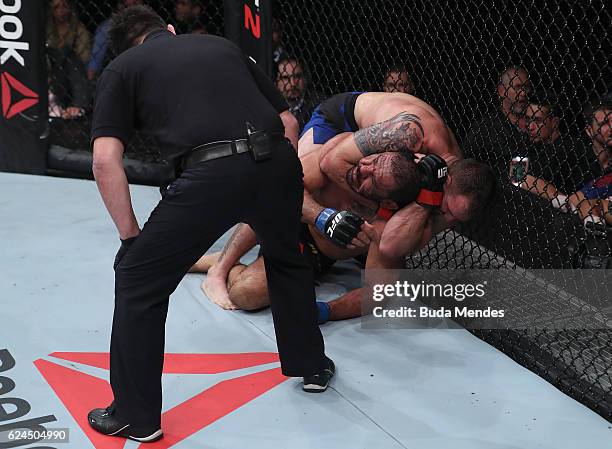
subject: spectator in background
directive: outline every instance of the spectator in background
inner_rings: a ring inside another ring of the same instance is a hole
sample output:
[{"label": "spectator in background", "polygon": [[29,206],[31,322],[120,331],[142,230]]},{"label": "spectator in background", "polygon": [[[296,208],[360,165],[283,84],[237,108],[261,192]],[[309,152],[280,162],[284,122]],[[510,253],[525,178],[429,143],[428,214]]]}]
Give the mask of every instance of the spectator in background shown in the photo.
[{"label": "spectator in background", "polygon": [[[87,76],[88,80],[93,80],[106,64],[110,58],[108,54],[109,47],[108,30],[112,19],[109,17],[102,22],[97,28],[94,37],[94,41],[91,53],[92,55],[87,67]],[[136,5],[141,5],[145,2],[142,0],[122,0],[118,3],[117,12],[118,12],[125,8]]]},{"label": "spectator in background", "polygon": [[512,66],[504,71],[500,76],[497,88],[497,93],[500,103],[500,107],[507,120],[514,126],[522,131],[526,130],[527,123],[525,117],[525,112],[527,105],[528,96],[532,89],[532,84],[529,78],[528,72],[521,66]]},{"label": "spectator in background", "polygon": [[527,148],[527,155],[530,159],[530,174],[549,181],[565,192],[575,192],[584,181],[585,177],[597,169],[593,154],[587,151],[581,140],[573,138],[565,133],[562,123],[563,112],[560,106],[558,97],[550,90],[539,89],[530,96],[525,112],[530,143]]},{"label": "spectator in background", "polygon": [[281,21],[277,18],[272,18],[272,37],[273,59],[274,64],[277,65],[281,60],[289,57],[289,55],[284,48],[282,43],[283,37],[283,25]]},{"label": "spectator in background", "polygon": [[406,69],[400,66],[396,66],[388,69],[384,76],[383,91],[391,93],[394,92],[406,93],[411,95],[415,95],[415,87]]},{"label": "spectator in background", "polygon": [[605,171],[612,169],[612,91],[602,97],[599,101],[596,99],[587,104],[583,110],[585,122],[585,131],[592,144],[592,149],[601,167]]},{"label": "spectator in background", "polygon": [[302,62],[298,59],[294,57],[288,57],[278,61],[276,81],[277,87],[289,105],[289,110],[298,120],[300,134],[304,125],[310,118],[312,112],[322,99],[321,95],[316,93],[309,89],[306,71]]},{"label": "spectator in background", "polygon": [[[610,153],[612,149],[612,102],[609,96],[599,101],[591,103],[584,108],[585,132],[591,143],[591,149],[583,148],[563,148],[564,140],[559,129],[559,113],[554,106],[540,97],[538,104],[529,103],[526,114],[529,119],[529,134],[534,142],[540,144],[540,148],[554,148],[543,154],[536,154],[536,164],[531,166],[526,177],[519,183],[520,187],[545,199],[550,200],[553,206],[565,212],[577,212],[583,220],[601,222],[605,211],[601,200],[608,200],[612,195],[612,165],[610,165]],[[592,179],[585,183],[585,179]]]},{"label": "spectator in background", "polygon": [[186,34],[200,31],[206,28],[202,17],[203,11],[203,7],[199,0],[176,0],[174,11],[174,20],[175,18],[174,26],[177,34]]},{"label": "spectator in background", "polygon": [[46,43],[47,47],[59,50],[63,52],[67,55],[72,52],[80,59],[83,64],[87,64],[91,58],[91,37],[89,32],[83,24],[77,17],[69,0],[50,0],[51,12],[48,17],[46,32]]},{"label": "spectator in background", "polygon": [[91,100],[91,92],[90,85],[86,77],[83,62],[71,51],[67,52],[54,48],[47,48],[47,59],[49,79],[49,113],[50,117],[66,119],[74,119],[84,116],[89,108]]},{"label": "spectator in background", "polygon": [[521,66],[512,66],[501,73],[497,82],[496,93],[497,103],[486,108],[484,114],[476,125],[470,129],[463,146],[467,156],[489,162],[499,177],[507,174],[507,164],[513,157],[521,155],[527,145],[525,110],[527,105],[527,96],[531,89],[531,84],[527,71]]},{"label": "spectator in background", "polygon": [[[585,132],[591,142],[591,148],[601,171],[592,174],[592,180],[586,182],[580,190],[568,198],[568,202],[578,208],[579,213],[583,219],[585,214],[593,211],[597,215],[605,218],[606,222],[612,226],[612,97],[612,93],[608,93],[600,99],[594,99],[586,105],[583,111],[585,122]],[[557,199],[558,204],[564,204],[563,197]]]}]

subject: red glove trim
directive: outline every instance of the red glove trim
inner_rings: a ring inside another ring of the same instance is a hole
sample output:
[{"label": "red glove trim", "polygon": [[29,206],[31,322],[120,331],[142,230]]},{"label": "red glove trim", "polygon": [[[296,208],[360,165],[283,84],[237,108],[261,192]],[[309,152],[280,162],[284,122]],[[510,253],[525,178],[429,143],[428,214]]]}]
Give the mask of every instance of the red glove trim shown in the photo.
[{"label": "red glove trim", "polygon": [[424,189],[421,189],[416,200],[417,203],[429,206],[435,207],[439,207],[442,203],[443,196],[443,192],[436,192]]},{"label": "red glove trim", "polygon": [[394,214],[395,211],[394,211],[390,209],[380,207],[377,212],[376,215],[386,221],[389,221]]}]

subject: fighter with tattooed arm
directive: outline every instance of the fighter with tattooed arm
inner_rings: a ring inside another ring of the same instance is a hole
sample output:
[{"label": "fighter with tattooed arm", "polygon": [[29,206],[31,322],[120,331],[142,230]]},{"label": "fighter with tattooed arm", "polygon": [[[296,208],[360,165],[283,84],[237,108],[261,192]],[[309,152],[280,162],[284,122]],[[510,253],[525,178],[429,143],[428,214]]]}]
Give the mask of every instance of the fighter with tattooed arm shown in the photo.
[{"label": "fighter with tattooed arm", "polygon": [[[419,168],[413,158],[400,153],[389,153],[375,154],[361,159],[356,166],[357,192],[340,188],[321,172],[319,165],[319,150],[301,156],[304,175],[304,200],[302,208],[302,227],[300,233],[300,251],[311,266],[316,276],[322,275],[338,260],[348,259],[367,252],[369,241],[376,236],[375,228],[378,224],[375,218],[380,206],[393,211],[415,200],[420,188]],[[203,282],[203,288],[209,299],[224,308],[250,310],[262,308],[270,304],[263,260],[260,256],[249,266],[236,264],[244,253],[256,244],[256,235],[248,225],[240,225],[232,235],[221,254],[204,255],[191,271],[206,271],[213,262],[230,263],[228,274],[222,278],[222,289],[210,291],[207,282]]]},{"label": "fighter with tattooed arm", "polygon": [[[393,214],[397,209],[389,208],[377,198],[380,209],[377,217],[353,210],[369,221],[363,224],[363,231],[352,242],[352,247],[363,253],[372,239],[365,268],[402,268],[405,256],[423,247],[432,236],[459,220],[468,220],[490,197],[493,181],[491,173],[486,166],[474,160],[460,161],[461,154],[455,138],[436,111],[424,102],[410,95],[395,93],[344,93],[330,98],[317,107],[310,121],[305,127],[298,146],[304,168],[306,182],[310,171],[320,172],[334,188],[336,197],[341,191],[361,197],[370,195],[364,168],[370,158],[395,153],[417,158],[429,155],[418,164],[419,169],[415,175],[420,188],[416,201]],[[239,234],[233,236],[216,264],[216,255],[205,256],[201,261],[200,269],[205,270],[213,264],[203,285],[205,291],[215,302],[220,303],[216,298],[227,297],[228,274],[239,259],[255,242],[252,235],[249,240]],[[329,304],[319,303],[322,320],[349,318],[360,314],[360,291],[354,291]],[[315,210],[324,215],[328,209],[319,204]],[[313,156],[319,161],[315,169],[311,160]],[[376,176],[371,176],[371,184],[376,185]],[[327,213],[336,213],[335,208]]]},{"label": "fighter with tattooed arm", "polygon": [[[441,157],[448,166],[463,157],[455,137],[434,108],[416,97],[406,94],[369,92],[360,94],[356,93],[341,94],[335,97],[344,97],[344,121],[330,113],[323,103],[319,108],[337,130],[352,131],[335,140],[335,144],[325,146],[321,159],[321,170],[340,186],[353,191],[353,167],[360,158],[382,152],[398,152],[412,154],[431,154]],[[429,218],[432,210],[439,207],[442,214],[436,213],[438,221],[443,220],[449,226],[454,222],[467,220],[470,210],[468,198],[454,195],[446,198],[440,195],[434,198],[419,198],[418,202],[431,206],[425,208],[413,203],[397,213],[386,226],[380,242],[381,254],[391,257],[402,257],[414,251],[414,246],[402,231],[403,227],[412,227],[415,221],[420,223]],[[298,145],[299,152],[309,152],[326,143],[328,127],[318,124],[314,112],[313,116],[314,126],[306,126]]]},{"label": "fighter with tattooed arm", "polygon": [[362,132],[356,138],[360,140],[364,153],[407,150],[416,153],[433,153],[443,158],[449,163],[463,156],[453,134],[434,108],[418,98],[409,94],[376,92],[348,92],[333,96],[325,101],[315,109],[310,121],[305,126],[298,144],[298,150],[300,155],[319,148],[335,136],[344,132]]},{"label": "fighter with tattooed arm", "polygon": [[[454,135],[432,106],[413,96],[399,93],[373,93],[345,94],[345,111],[353,109],[354,121],[345,120],[343,131],[350,131],[336,138],[332,145],[325,145],[322,150],[320,165],[321,170],[340,187],[351,190],[355,189],[353,165],[362,157],[383,152],[418,153],[439,156],[448,164],[448,174],[442,186],[431,186],[427,189],[422,189],[416,201],[396,212],[383,227],[378,245],[371,245],[365,268],[403,268],[405,257],[423,248],[433,236],[459,221],[467,221],[482,211],[492,198],[495,184],[493,173],[489,167],[475,160],[464,160]],[[361,316],[362,289],[357,289],[319,307],[326,307],[330,320]],[[310,151],[325,143],[325,129],[316,125],[309,129],[308,125],[299,142],[300,151]],[[443,170],[444,163],[440,160],[438,165],[431,165],[432,170]],[[341,121],[335,120],[335,127],[339,127]]]}]

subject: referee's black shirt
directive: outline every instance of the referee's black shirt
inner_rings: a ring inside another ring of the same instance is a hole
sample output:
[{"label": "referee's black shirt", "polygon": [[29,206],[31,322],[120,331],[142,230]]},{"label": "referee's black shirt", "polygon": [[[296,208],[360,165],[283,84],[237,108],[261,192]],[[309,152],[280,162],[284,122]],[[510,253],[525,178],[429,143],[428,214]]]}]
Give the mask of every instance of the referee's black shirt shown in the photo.
[{"label": "referee's black shirt", "polygon": [[265,131],[284,131],[278,114],[289,108],[284,99],[264,73],[231,42],[221,37],[202,35],[185,35],[175,36],[164,29],[150,32],[143,43],[124,52],[108,65],[98,81],[92,127],[92,141],[98,137],[116,137],[126,145],[134,129],[154,137],[160,145],[163,159],[171,161],[197,145],[216,141],[242,138],[246,136],[246,121]]}]

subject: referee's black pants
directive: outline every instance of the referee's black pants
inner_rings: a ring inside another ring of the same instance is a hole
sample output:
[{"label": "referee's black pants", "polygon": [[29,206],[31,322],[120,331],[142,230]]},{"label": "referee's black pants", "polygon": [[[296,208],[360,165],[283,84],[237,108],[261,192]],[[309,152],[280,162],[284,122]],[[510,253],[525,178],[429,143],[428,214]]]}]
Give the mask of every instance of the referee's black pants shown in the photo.
[{"label": "referee's black pants", "polygon": [[169,186],[167,193],[151,214],[141,233],[115,270],[115,306],[111,342],[111,385],[113,390],[115,415],[120,419],[134,426],[160,425],[162,400],[161,378],[163,363],[166,318],[170,295],[188,270],[225,231],[238,222],[248,223],[258,235],[263,253],[279,354],[283,373],[288,376],[308,376],[325,370],[324,344],[317,322],[313,276],[311,269],[299,252],[298,243],[303,195],[302,168],[294,149],[284,142],[275,146],[272,157],[256,164],[249,152],[206,162],[187,170]]}]

